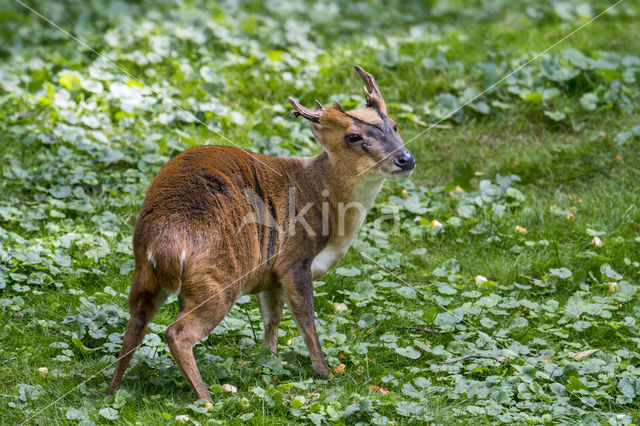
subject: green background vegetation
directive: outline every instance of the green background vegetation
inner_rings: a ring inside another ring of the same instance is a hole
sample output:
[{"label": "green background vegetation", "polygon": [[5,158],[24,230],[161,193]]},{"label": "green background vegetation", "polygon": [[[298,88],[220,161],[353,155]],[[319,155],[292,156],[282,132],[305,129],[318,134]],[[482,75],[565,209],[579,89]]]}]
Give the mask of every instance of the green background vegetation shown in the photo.
[{"label": "green background vegetation", "polygon": [[[627,0],[448,118],[448,114],[611,5],[605,2],[531,0],[390,2],[192,1],[32,1],[28,4],[96,50],[87,49],[12,0],[0,0],[0,409],[3,423],[172,423],[179,419],[196,423],[427,423],[543,423],[574,422],[637,423],[640,389],[640,329],[638,323],[640,130],[638,4]],[[127,318],[126,297],[132,269],[131,234],[146,187],[165,161],[191,145],[227,143],[207,126],[242,146],[271,155],[311,155],[319,151],[305,122],[291,118],[287,95],[305,103],[339,101],[346,109],[362,105],[362,84],[352,67],[358,63],[374,75],[406,141],[443,119],[441,124],[408,143],[419,164],[410,180],[387,183],[358,238],[340,266],[315,283],[318,330],[331,366],[345,369],[329,382],[314,377],[304,345],[288,312],[281,327],[279,359],[262,349],[260,316],[254,301],[245,297],[209,338],[196,347],[196,359],[215,400],[209,409],[197,402],[171,359],[162,334],[178,312],[174,299],[159,313],[133,361],[121,391],[110,397],[104,396]],[[437,363],[472,354],[487,356],[444,365]],[[400,218],[395,226],[384,217],[394,212]],[[437,328],[438,335],[405,327]],[[222,384],[237,386],[238,393],[223,392]],[[590,348],[600,350],[584,359],[578,354]]]}]

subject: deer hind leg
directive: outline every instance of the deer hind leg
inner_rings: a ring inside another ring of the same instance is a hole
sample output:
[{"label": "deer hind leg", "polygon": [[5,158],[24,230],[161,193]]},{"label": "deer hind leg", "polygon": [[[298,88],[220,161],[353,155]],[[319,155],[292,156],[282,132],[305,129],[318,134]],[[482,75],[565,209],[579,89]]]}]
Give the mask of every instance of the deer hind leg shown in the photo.
[{"label": "deer hind leg", "polygon": [[166,298],[166,293],[156,285],[154,285],[153,278],[146,271],[141,272],[137,270],[135,271],[128,299],[129,301],[130,319],[126,328],[120,353],[118,357],[114,373],[109,387],[107,393],[112,394],[119,388],[126,369],[135,351],[140,344],[146,332],[148,324],[151,320],[158,309],[162,304]]},{"label": "deer hind leg", "polygon": [[281,287],[277,287],[276,289],[268,290],[258,293],[257,298],[264,325],[264,342],[265,346],[270,348],[273,354],[277,354],[278,350],[278,327],[282,317],[283,306],[282,289]]},{"label": "deer hind leg", "polygon": [[[176,363],[194,392],[197,398],[211,400],[211,397],[201,376],[194,358],[192,349],[195,344],[208,336],[229,311],[232,307],[236,299],[235,291],[231,288],[226,289],[222,286],[209,282],[200,288],[207,289],[198,293],[194,292],[183,297],[184,306],[174,322],[169,326],[166,332],[166,339],[170,350]],[[203,294],[198,298],[196,294]]]}]

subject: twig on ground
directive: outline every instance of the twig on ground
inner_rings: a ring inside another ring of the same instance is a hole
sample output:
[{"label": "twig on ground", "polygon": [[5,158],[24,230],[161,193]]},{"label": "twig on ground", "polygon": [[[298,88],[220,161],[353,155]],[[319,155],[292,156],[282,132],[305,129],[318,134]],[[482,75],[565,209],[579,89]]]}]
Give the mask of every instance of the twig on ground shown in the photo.
[{"label": "twig on ground", "polygon": [[[449,130],[453,128],[453,126],[452,125],[440,124],[435,124],[431,127],[434,128],[438,129]],[[425,127],[429,125],[429,124],[421,120],[412,117],[411,121],[421,126]]]},{"label": "twig on ground", "polygon": [[421,331],[432,334],[439,334],[439,331],[434,329],[424,328],[412,326],[400,326],[400,327],[405,329]]},{"label": "twig on ground", "polygon": [[520,276],[526,279],[531,281],[535,281],[536,279],[530,276],[522,274],[520,274]]},{"label": "twig on ground", "polygon": [[437,363],[441,365],[449,364],[453,364],[467,359],[474,358],[479,358],[490,359],[495,360],[495,358],[488,356],[477,354],[470,354],[472,355],[467,355],[459,358],[448,361],[441,361]]}]

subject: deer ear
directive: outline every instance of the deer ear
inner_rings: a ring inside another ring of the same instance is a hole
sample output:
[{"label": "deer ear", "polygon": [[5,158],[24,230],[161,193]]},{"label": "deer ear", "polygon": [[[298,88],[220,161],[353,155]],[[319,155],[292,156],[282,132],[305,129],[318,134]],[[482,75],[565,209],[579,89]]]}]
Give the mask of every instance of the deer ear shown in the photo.
[{"label": "deer ear", "polygon": [[292,113],[296,116],[301,116],[310,121],[314,123],[319,123],[320,117],[324,111],[322,106],[316,99],[317,108],[313,110],[309,108],[303,106],[296,101],[291,97],[287,98],[296,111]]}]

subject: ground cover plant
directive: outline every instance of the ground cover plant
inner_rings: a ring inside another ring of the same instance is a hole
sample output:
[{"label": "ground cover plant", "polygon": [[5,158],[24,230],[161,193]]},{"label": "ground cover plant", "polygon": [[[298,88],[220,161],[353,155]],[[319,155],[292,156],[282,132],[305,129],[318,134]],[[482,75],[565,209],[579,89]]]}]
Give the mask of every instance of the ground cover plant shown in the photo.
[{"label": "ground cover plant", "polygon": [[[0,408],[3,422],[47,424],[160,423],[490,423],[638,423],[640,384],[639,270],[640,266],[640,111],[640,42],[636,35],[640,6],[625,0],[504,81],[504,77],[612,5],[606,2],[530,1],[335,2],[247,1],[61,2],[0,0],[0,335]],[[132,273],[131,234],[146,187],[162,165],[182,150],[198,144],[235,144],[270,155],[312,155],[319,151],[306,124],[291,117],[286,96],[294,95],[303,103],[338,101],[349,109],[364,101],[352,66],[358,63],[373,73],[418,165],[411,179],[386,184],[357,239],[340,266],[315,283],[318,330],[335,380],[315,378],[301,337],[287,309],[281,326],[279,358],[262,348],[260,315],[253,299],[244,297],[212,335],[195,348],[196,359],[215,401],[196,401],[165,346],[164,332],[177,313],[177,301],[171,299],[155,319],[116,396],[105,396],[127,319],[126,296]],[[26,4],[78,39],[74,40],[26,8]]]}]

